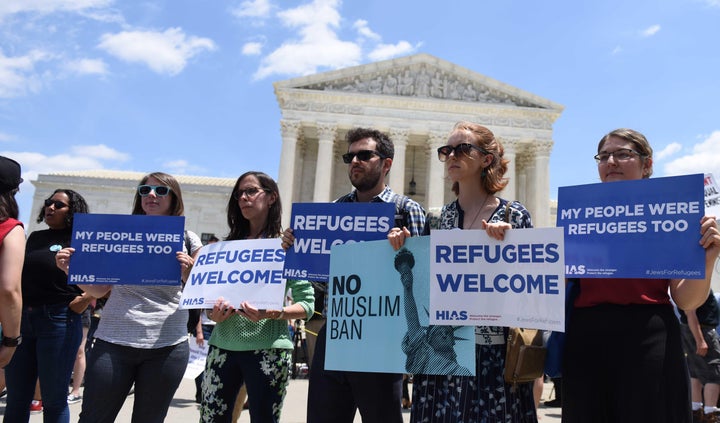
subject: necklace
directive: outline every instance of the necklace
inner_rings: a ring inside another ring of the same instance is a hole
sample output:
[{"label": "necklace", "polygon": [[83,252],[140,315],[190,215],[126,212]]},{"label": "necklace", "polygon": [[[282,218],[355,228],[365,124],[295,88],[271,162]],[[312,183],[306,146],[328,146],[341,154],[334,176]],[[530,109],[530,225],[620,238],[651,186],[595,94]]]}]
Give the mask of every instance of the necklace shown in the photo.
[{"label": "necklace", "polygon": [[488,200],[490,196],[491,195],[487,194],[482,204],[476,213],[472,221],[468,227],[465,229],[471,229],[474,224],[487,203]]}]

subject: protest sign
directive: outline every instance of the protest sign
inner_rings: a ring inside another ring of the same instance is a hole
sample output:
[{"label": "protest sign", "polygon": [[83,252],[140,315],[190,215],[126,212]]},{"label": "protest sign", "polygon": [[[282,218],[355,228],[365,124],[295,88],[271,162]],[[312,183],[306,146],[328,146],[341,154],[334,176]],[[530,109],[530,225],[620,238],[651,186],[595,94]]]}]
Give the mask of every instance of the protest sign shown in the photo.
[{"label": "protest sign", "polygon": [[603,183],[559,188],[557,225],[565,228],[566,273],[567,277],[608,278],[683,278],[700,279],[705,277],[705,253],[700,243],[700,222],[704,212],[703,189],[703,174]]},{"label": "protest sign", "polygon": [[77,284],[181,285],[181,269],[175,253],[183,250],[184,236],[184,216],[111,215],[107,214],[78,214],[74,215],[71,245],[75,250],[69,270],[68,283]]},{"label": "protest sign", "polygon": [[511,326],[559,331],[564,331],[564,303],[565,297],[563,251],[563,232],[560,228],[506,230],[503,242],[492,238],[483,230],[440,230],[431,232],[430,263],[430,323],[443,325],[472,325]]},{"label": "protest sign", "polygon": [[204,341],[202,346],[198,345],[195,337],[191,335],[188,336],[189,353],[187,366],[183,378],[188,379],[194,379],[204,371],[209,348],[208,340]]},{"label": "protest sign", "polygon": [[720,218],[720,188],[712,174],[705,174],[704,181],[705,214],[715,216]]},{"label": "protest sign", "polygon": [[182,294],[180,305],[184,309],[203,308],[212,308],[216,300],[221,297],[237,308],[246,300],[258,309],[267,309],[280,310],[283,305],[286,281],[281,277],[285,252],[281,247],[279,238],[267,239],[225,241],[208,244],[200,250]]},{"label": "protest sign", "polygon": [[379,202],[370,203],[294,203],[292,207],[291,226],[296,240],[288,251],[283,274],[285,278],[298,278],[322,282],[328,282],[331,246],[363,241],[386,239],[388,231],[394,226],[395,204]]},{"label": "protest sign", "polygon": [[[469,327],[428,329],[429,237],[414,237],[406,240],[405,245],[399,252],[394,251],[387,240],[333,246],[331,257],[327,323],[326,369],[371,372],[444,374],[474,374],[474,330]],[[443,345],[448,355],[434,352],[427,341],[434,334],[446,334],[449,328],[449,334]]]}]

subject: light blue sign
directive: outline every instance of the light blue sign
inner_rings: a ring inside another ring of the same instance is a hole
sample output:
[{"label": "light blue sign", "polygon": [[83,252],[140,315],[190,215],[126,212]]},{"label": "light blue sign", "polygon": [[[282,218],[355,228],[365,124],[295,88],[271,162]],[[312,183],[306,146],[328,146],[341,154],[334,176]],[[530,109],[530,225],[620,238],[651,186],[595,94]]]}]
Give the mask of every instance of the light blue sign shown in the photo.
[{"label": "light blue sign", "polygon": [[334,246],[332,250],[326,327],[327,339],[325,369],[375,372],[475,375],[475,341],[474,328],[469,326],[429,326],[429,290],[430,270],[429,237],[410,237],[400,251],[394,251],[387,240]]},{"label": "light blue sign", "polygon": [[105,214],[75,214],[71,244],[75,251],[71,259],[68,283],[75,284],[115,284],[138,285],[181,285],[181,269],[175,253],[183,250],[184,236],[184,217],[179,216],[113,215]]},{"label": "light blue sign", "polygon": [[557,226],[564,227],[566,277],[605,278],[683,278],[700,279],[705,277],[705,253],[700,243],[700,221],[704,213],[703,174],[594,184],[559,188],[558,199]]},{"label": "light blue sign", "polygon": [[385,239],[390,229],[395,225],[395,205],[390,203],[373,202],[371,203],[294,203],[292,207],[291,225],[295,238],[294,245],[287,251],[283,277],[324,282],[328,281],[331,248],[336,245],[365,241]]}]

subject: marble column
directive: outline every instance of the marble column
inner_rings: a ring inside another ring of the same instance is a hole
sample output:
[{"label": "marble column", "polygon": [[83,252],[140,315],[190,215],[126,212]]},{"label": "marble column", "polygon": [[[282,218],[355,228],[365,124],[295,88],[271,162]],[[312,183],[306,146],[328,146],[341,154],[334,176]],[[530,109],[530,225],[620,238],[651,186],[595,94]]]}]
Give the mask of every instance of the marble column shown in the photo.
[{"label": "marble column", "polygon": [[550,212],[549,207],[550,203],[549,188],[550,190],[549,171],[549,159],[553,144],[552,140],[535,141],[532,147],[534,151],[535,160],[534,167],[534,185],[536,193],[535,202],[536,206],[534,224],[537,227],[545,227],[554,226],[554,222],[550,222]]},{"label": "marble column", "polygon": [[[301,121],[281,120],[281,131],[282,145],[278,175],[278,186],[281,199],[285,205],[292,204],[294,197],[293,193],[296,157],[296,147],[299,134],[301,131]],[[282,223],[283,227],[288,227],[290,222],[291,207],[283,207]]]},{"label": "marble column", "polygon": [[498,194],[509,201],[517,200],[517,185],[518,179],[516,175],[516,151],[520,143],[518,139],[510,138],[502,138],[500,141],[504,148],[504,158],[509,161],[505,176],[508,180],[508,185]]},{"label": "marble column", "polygon": [[318,147],[313,196],[313,202],[330,202],[330,191],[332,179],[333,155],[333,147],[337,131],[336,125],[332,124],[317,124],[318,142]]},{"label": "marble column", "polygon": [[406,192],[405,181],[406,157],[407,146],[409,135],[409,130],[405,129],[396,129],[394,128],[390,130],[389,136],[394,145],[394,157],[392,166],[389,175],[389,185],[392,190],[399,194],[403,194]]},{"label": "marble column", "polygon": [[432,132],[429,136],[427,155],[428,159],[428,183],[427,194],[425,204],[428,209],[444,206],[444,164],[437,159],[437,149],[447,143],[447,132]]},{"label": "marble column", "polygon": [[535,175],[535,168],[536,164],[535,159],[535,150],[529,147],[523,151],[522,157],[519,157],[518,164],[523,166],[524,182],[524,190],[523,188],[524,199],[520,200],[530,212],[534,226],[539,226],[536,221],[538,209],[537,204],[537,189]]}]

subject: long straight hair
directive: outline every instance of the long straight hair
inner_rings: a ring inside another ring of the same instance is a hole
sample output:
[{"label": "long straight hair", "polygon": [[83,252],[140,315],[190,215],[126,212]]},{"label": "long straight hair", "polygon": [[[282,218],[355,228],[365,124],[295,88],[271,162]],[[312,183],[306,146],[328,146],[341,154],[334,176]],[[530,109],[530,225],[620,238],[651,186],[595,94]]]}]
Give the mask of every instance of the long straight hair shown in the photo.
[{"label": "long straight hair", "polygon": [[265,227],[261,232],[265,238],[278,237],[282,231],[281,221],[282,213],[282,208],[278,185],[272,178],[263,172],[255,171],[250,171],[243,174],[237,179],[230,196],[227,207],[227,222],[230,230],[225,240],[240,240],[244,239],[250,235],[250,222],[242,214],[239,204],[239,200],[235,198],[241,182],[245,178],[249,176],[254,176],[268,195],[275,194],[276,200],[269,208]]}]

